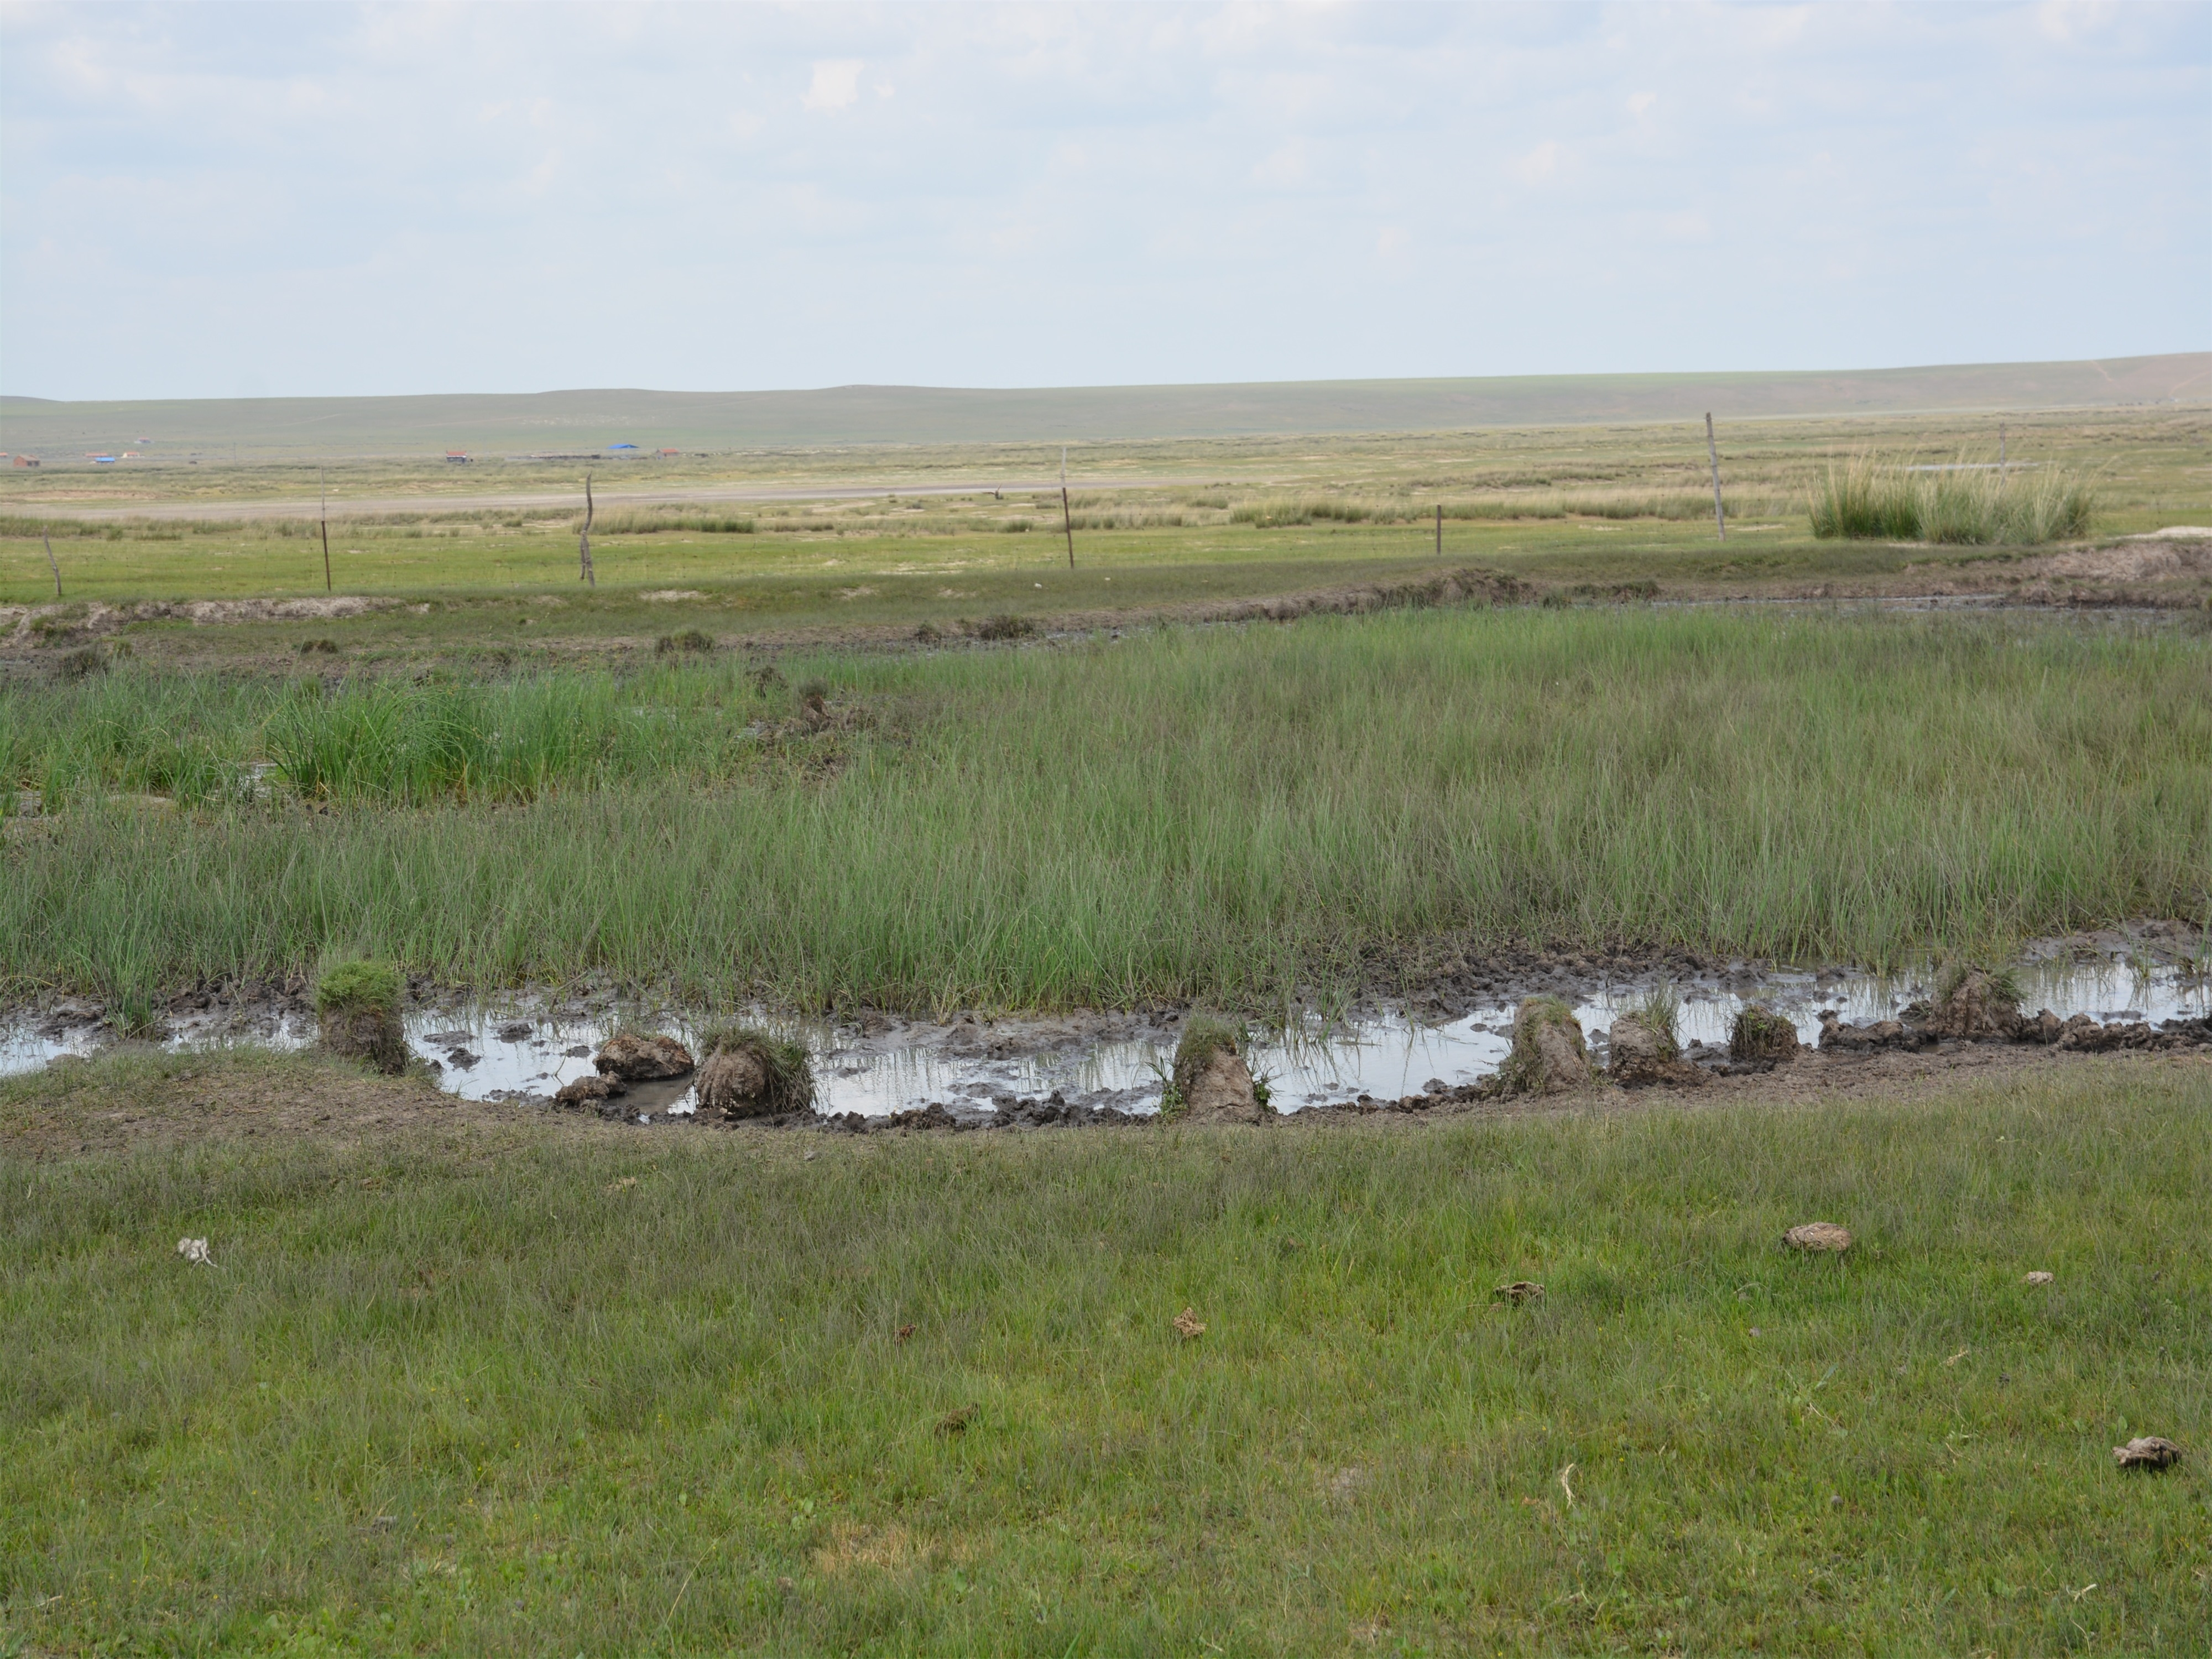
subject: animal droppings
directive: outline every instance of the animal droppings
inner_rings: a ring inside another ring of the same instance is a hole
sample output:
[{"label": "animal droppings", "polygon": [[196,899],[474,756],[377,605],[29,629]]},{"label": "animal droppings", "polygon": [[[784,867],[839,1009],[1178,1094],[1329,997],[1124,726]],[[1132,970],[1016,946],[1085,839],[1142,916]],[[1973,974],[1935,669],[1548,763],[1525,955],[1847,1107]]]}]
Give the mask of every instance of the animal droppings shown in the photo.
[{"label": "animal droppings", "polygon": [[1783,1237],[1783,1242],[1790,1247],[1804,1251],[1839,1253],[1848,1250],[1852,1245],[1853,1237],[1848,1230],[1838,1224],[1826,1222],[1813,1222],[1792,1227]]},{"label": "animal droppings", "polygon": [[178,1254],[189,1264],[212,1265],[206,1238],[186,1238],[179,1239],[177,1247]]},{"label": "animal droppings", "polygon": [[934,1431],[939,1438],[951,1438],[964,1434],[980,1407],[973,1403],[947,1413],[936,1425]]},{"label": "animal droppings", "polygon": [[896,1340],[901,1345],[905,1344],[915,1333],[916,1326],[913,1323],[907,1323],[898,1328],[896,1334]]},{"label": "animal droppings", "polygon": [[2158,1437],[2142,1437],[2132,1439],[2124,1445],[2112,1449],[2115,1462],[2122,1468],[2142,1468],[2162,1470],[2179,1462],[2182,1455],[2181,1449],[2172,1441]]},{"label": "animal droppings", "polygon": [[2054,1283],[2055,1275],[2050,1272],[2039,1270],[2030,1272],[2026,1274],[2022,1282],[2029,1285],[2039,1285]]},{"label": "animal droppings", "polygon": [[1493,1291],[1493,1297],[1517,1306],[1544,1298],[1545,1290],[1541,1285],[1532,1281],[1516,1281],[1496,1286]]},{"label": "animal droppings", "polygon": [[1187,1306],[1172,1321],[1173,1327],[1183,1340],[1188,1340],[1194,1339],[1205,1332],[1208,1327],[1196,1318],[1194,1309]]}]

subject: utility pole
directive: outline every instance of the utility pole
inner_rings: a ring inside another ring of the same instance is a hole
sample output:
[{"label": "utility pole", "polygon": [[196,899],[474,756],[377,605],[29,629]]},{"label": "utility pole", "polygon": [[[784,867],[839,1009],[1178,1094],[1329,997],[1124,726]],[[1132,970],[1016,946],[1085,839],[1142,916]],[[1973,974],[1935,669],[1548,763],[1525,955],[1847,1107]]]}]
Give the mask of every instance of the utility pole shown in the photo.
[{"label": "utility pole", "polygon": [[1725,520],[1712,415],[1707,411],[1705,420],[1715,507],[1717,535],[1719,539],[1725,540]]},{"label": "utility pole", "polygon": [[580,578],[594,589],[596,586],[595,574],[590,548],[589,535],[594,514],[590,472],[586,473],[586,516],[580,538]]},{"label": "utility pole", "polygon": [[332,581],[327,531],[327,497],[326,469],[319,469],[320,482],[321,501],[319,524],[320,527],[323,556],[325,570],[326,594],[332,591]]},{"label": "utility pole", "polygon": [[1072,531],[1072,513],[1066,478],[1066,447],[1063,445],[1060,471],[1060,485],[1063,502],[1064,529],[1066,538],[1069,567],[1073,571],[1075,564]]}]

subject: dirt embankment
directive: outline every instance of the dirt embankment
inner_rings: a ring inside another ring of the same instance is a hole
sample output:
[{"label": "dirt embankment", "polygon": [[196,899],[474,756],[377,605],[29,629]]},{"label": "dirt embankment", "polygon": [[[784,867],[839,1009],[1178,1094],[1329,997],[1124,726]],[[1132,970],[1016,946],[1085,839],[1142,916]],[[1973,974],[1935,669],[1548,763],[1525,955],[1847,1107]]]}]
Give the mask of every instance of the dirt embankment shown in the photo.
[{"label": "dirt embankment", "polygon": [[[553,1136],[641,1144],[639,1136],[734,1134],[784,1137],[787,1144],[811,1145],[817,1133],[852,1133],[858,1126],[835,1120],[708,1124],[678,1118],[647,1126],[602,1120],[597,1114],[515,1103],[464,1101],[416,1078],[384,1078],[313,1056],[208,1053],[122,1075],[98,1062],[63,1060],[36,1077],[4,1085],[8,1109],[0,1116],[0,1155],[38,1161],[213,1143],[292,1141],[343,1147],[431,1133],[509,1146]],[[2125,1077],[2146,1068],[2212,1070],[2212,1054],[2125,1051],[2103,1054],[2008,1044],[1951,1043],[1923,1052],[1804,1053],[1790,1063],[1756,1075],[1718,1075],[1699,1088],[1656,1086],[1630,1091],[1604,1085],[1559,1095],[1513,1098],[1419,1097],[1311,1107],[1237,1133],[1324,1133],[1367,1125],[1405,1125],[1544,1114],[1732,1104],[1812,1107],[1831,1103],[1888,1101],[1905,1104],[2021,1076],[2031,1068]],[[975,1132],[978,1121],[933,1107],[866,1126],[874,1134]],[[1039,1104],[1039,1109],[1010,1114],[996,1133],[1024,1133],[1077,1120]],[[1145,1133],[1149,1118],[1115,1116],[1126,1133]]]},{"label": "dirt embankment", "polygon": [[149,601],[118,606],[94,600],[79,604],[64,602],[32,606],[0,605],[0,639],[12,644],[65,643],[75,639],[113,634],[137,622],[182,619],[198,625],[282,621],[326,620],[354,617],[396,608],[403,602],[395,599],[348,595],[319,599]]}]

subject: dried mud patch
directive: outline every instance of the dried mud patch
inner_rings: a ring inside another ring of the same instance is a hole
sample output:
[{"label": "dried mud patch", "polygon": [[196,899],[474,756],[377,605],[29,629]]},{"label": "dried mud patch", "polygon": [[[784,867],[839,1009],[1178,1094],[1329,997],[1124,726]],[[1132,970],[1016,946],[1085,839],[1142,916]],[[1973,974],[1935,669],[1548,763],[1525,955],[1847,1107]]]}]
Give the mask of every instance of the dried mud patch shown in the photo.
[{"label": "dried mud patch", "polygon": [[539,1133],[609,1134],[621,1132],[593,1120],[504,1103],[464,1102],[418,1078],[383,1078],[317,1056],[256,1054],[180,1056],[126,1052],[94,1061],[64,1060],[0,1085],[0,1155],[40,1161],[148,1148],[168,1148],[244,1139],[317,1140],[341,1147],[428,1129],[477,1131],[530,1127]]}]

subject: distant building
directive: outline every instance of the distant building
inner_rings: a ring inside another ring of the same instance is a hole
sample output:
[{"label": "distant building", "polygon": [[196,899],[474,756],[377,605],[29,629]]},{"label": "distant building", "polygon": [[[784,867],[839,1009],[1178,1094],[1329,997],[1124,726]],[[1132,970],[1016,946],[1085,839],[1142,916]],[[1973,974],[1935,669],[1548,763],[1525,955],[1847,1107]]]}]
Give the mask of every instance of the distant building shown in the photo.
[{"label": "distant building", "polygon": [[662,457],[672,457],[679,454],[681,451],[672,448],[661,448],[656,453]]},{"label": "distant building", "polygon": [[13,459],[13,465],[19,467],[37,467],[40,465],[39,458],[18,453]]},{"label": "distant building", "polygon": [[445,453],[445,459],[450,463],[465,464],[470,462],[471,459],[466,453],[449,450]]}]

